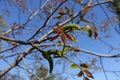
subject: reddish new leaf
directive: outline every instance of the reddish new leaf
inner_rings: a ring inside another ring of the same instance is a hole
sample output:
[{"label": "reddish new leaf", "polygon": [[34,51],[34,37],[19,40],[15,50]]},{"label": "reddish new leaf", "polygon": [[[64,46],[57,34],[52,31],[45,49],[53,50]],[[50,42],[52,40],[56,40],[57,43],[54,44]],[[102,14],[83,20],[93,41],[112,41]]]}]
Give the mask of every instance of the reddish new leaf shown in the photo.
[{"label": "reddish new leaf", "polygon": [[66,41],[66,38],[64,34],[62,34],[60,35],[63,43],[67,42]]},{"label": "reddish new leaf", "polygon": [[73,36],[67,33],[65,33],[66,37],[70,40],[72,41],[76,41],[76,38]]},{"label": "reddish new leaf", "polygon": [[87,77],[86,76],[84,80],[91,80]]},{"label": "reddish new leaf", "polygon": [[58,35],[60,35],[63,42],[64,42],[65,44],[66,40],[65,34],[63,29],[60,25],[59,23],[60,22],[56,23],[58,30],[60,30],[60,34]]},{"label": "reddish new leaf", "polygon": [[98,37],[98,33],[94,31],[94,36],[96,40]]},{"label": "reddish new leaf", "polygon": [[88,77],[93,78],[94,80],[94,78],[92,74],[92,73],[87,70],[84,70],[84,71]]},{"label": "reddish new leaf", "polygon": [[80,67],[87,69],[90,67],[85,63],[81,63],[83,64],[80,64]]},{"label": "reddish new leaf", "polygon": [[83,76],[83,72],[81,70],[78,75],[78,77],[82,77]]},{"label": "reddish new leaf", "polygon": [[60,35],[61,32],[56,28],[53,28],[53,31],[56,33]]},{"label": "reddish new leaf", "polygon": [[98,37],[98,29],[96,28],[94,28],[94,36],[96,40]]},{"label": "reddish new leaf", "polygon": [[[63,43],[64,42],[65,43],[66,42],[66,38],[67,38],[72,41],[76,41],[76,38],[73,36],[69,34],[64,32],[63,28],[62,28],[59,23],[60,22],[56,23],[57,28],[54,28],[53,31],[59,35],[61,38]],[[52,40],[57,39],[55,38],[59,36],[54,36]]]},{"label": "reddish new leaf", "polygon": [[63,33],[64,31],[62,27],[61,27],[59,23],[60,22],[56,23],[56,25],[58,29],[59,30],[61,30],[59,31]]}]

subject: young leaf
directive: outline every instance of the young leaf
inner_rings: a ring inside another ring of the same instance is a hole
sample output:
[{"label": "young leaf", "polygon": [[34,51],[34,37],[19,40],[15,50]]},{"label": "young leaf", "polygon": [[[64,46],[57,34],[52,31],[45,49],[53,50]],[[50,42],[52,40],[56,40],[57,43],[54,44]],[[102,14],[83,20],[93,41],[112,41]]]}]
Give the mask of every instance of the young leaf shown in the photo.
[{"label": "young leaf", "polygon": [[56,33],[60,35],[60,30],[59,32],[58,28],[53,28],[53,31]]},{"label": "young leaf", "polygon": [[91,80],[87,77],[86,76],[84,80]]},{"label": "young leaf", "polygon": [[89,37],[92,37],[92,30],[90,29],[89,28],[88,33]]},{"label": "young leaf", "polygon": [[96,40],[98,37],[98,29],[96,28],[94,28],[94,36]]},{"label": "young leaf", "polygon": [[62,34],[60,35],[63,43],[67,42],[66,41],[66,38],[64,34],[60,33]]},{"label": "young leaf", "polygon": [[78,75],[78,77],[82,77],[83,76],[83,72],[81,70]]},{"label": "young leaf", "polygon": [[94,78],[93,76],[92,73],[87,70],[84,70],[84,71],[88,77],[92,78],[93,80]]},{"label": "young leaf", "polygon": [[68,52],[72,50],[70,47],[65,47],[64,50],[63,55],[67,54]]},{"label": "young leaf", "polygon": [[83,69],[88,69],[89,67],[86,63],[82,63],[81,65],[80,63],[80,67],[85,68]]},{"label": "young leaf", "polygon": [[56,23],[57,28],[53,29],[54,31],[54,32],[58,33],[64,43],[66,42],[66,38],[63,28],[59,25],[59,21],[58,23]]},{"label": "young leaf", "polygon": [[56,23],[57,28],[62,32],[63,32],[63,30],[59,23],[60,22]]},{"label": "young leaf", "polygon": [[49,72],[51,73],[53,69],[53,61],[51,56],[47,54],[47,52],[43,53],[42,52],[42,56],[46,59],[48,60],[50,68],[50,71]]},{"label": "young leaf", "polygon": [[92,28],[88,25],[86,25],[82,28],[81,29],[83,32],[87,30],[90,30]]},{"label": "young leaf", "polygon": [[73,36],[67,33],[65,33],[66,37],[70,40],[76,42],[76,38]]},{"label": "young leaf", "polygon": [[96,40],[98,38],[98,34],[95,30],[94,32],[94,36]]},{"label": "young leaf", "polygon": [[67,24],[62,27],[64,31],[72,31],[72,32],[76,30],[80,30],[81,29],[80,26],[74,23],[70,24]]},{"label": "young leaf", "polygon": [[77,68],[80,67],[76,64],[73,64],[72,63],[71,68]]},{"label": "young leaf", "polygon": [[92,28],[88,25],[86,25],[83,27],[87,30],[91,29]]}]

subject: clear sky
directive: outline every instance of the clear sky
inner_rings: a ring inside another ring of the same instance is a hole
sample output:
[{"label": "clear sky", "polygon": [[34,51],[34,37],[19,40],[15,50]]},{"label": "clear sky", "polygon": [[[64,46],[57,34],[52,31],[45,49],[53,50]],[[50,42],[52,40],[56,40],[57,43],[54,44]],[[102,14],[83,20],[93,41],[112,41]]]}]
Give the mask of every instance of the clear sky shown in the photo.
[{"label": "clear sky", "polygon": [[[101,29],[98,30],[99,36],[99,38],[116,48],[120,48],[120,35],[115,31],[114,27],[118,26],[117,23],[113,23],[109,22],[107,17],[103,10],[100,6],[96,6],[95,8],[90,11],[86,17],[87,18],[91,21],[92,21],[96,22],[95,27],[100,28],[102,28],[103,26],[103,22],[105,19],[107,23],[108,22],[109,27],[107,27],[111,30],[104,32],[102,32]],[[41,1],[41,2],[38,0],[31,0],[27,2],[28,6],[28,11],[22,12],[21,10],[14,6],[10,6],[10,4],[3,0],[0,0],[0,15],[3,15],[9,25],[9,26],[14,23],[21,24],[23,24],[26,20],[31,14],[33,12],[39,8],[44,2],[44,0]],[[120,50],[114,50],[116,49],[111,50],[111,48],[98,39],[94,39],[94,37],[91,38],[81,32],[78,31],[72,34],[78,39],[77,43],[71,43],[74,45],[84,49],[92,51],[98,53],[104,54],[108,54],[113,55],[111,54],[116,54],[120,53]],[[42,20],[37,17],[39,16],[37,16],[31,20],[25,27],[25,30],[21,31],[23,32],[14,38],[18,39],[25,40],[29,38],[33,32],[34,33],[39,27],[39,26],[43,25],[43,21],[44,23],[45,19]],[[120,59],[114,59],[102,58],[103,65],[106,71],[120,71],[119,66],[120,68],[120,63],[119,61]],[[98,65],[101,69],[101,66],[99,57],[94,56],[86,53],[81,52],[77,53],[74,54],[77,54],[85,63],[86,61],[89,65],[91,60],[95,57],[97,61],[94,67]],[[77,74],[79,71],[79,69],[74,69],[68,68],[71,66],[67,64],[66,65],[67,67],[63,76],[66,76],[71,77],[66,80],[84,80],[82,79],[84,78],[79,78],[76,76],[75,75],[75,79],[70,75],[69,76],[66,74],[67,73],[74,74],[72,73]],[[106,80],[104,73],[102,69],[97,70],[91,69],[90,71],[94,73],[95,74],[93,74],[95,78],[94,80]],[[115,74],[110,72],[106,72],[109,80],[119,80],[119,78],[120,72],[119,72]],[[30,46],[21,46],[18,51],[12,53],[11,51],[3,54],[6,55],[21,52],[28,48]],[[72,5],[69,5],[69,3],[66,3],[65,5],[70,7],[74,5],[75,10],[74,8],[74,13],[80,10],[81,8],[78,4],[76,5],[73,4],[75,3],[70,3]],[[109,17],[115,16],[116,15],[110,12],[110,11],[106,9],[104,5],[102,6]],[[2,64],[0,67],[1,70],[5,68],[5,67],[9,65],[2,60],[0,60],[0,64]],[[54,73],[57,71],[59,72],[60,69],[59,69],[61,65],[57,64],[59,65],[56,65],[53,73]],[[80,63],[79,58],[78,60],[75,56],[73,57],[69,57],[73,60],[78,63]],[[54,20],[50,22],[51,27],[53,25],[54,25],[57,20]],[[9,58],[8,61],[10,64],[13,60],[14,62],[15,57],[13,58]],[[22,76],[23,76],[27,73],[20,69],[20,72]],[[81,22],[79,25],[79,26],[83,26],[88,23]],[[5,14],[6,9],[10,10],[10,14]],[[27,63],[28,64],[34,62],[31,60],[32,61],[26,59]],[[9,46],[5,41],[3,46],[5,47]],[[14,73],[16,70],[17,69],[13,69],[10,71]],[[107,35],[111,35],[110,36],[109,38],[104,37]],[[40,16],[42,12],[40,10],[39,14]],[[42,15],[42,17],[46,18],[46,16]],[[52,28],[49,28],[45,30],[49,30]],[[72,42],[68,41],[69,44]],[[71,2],[74,0],[70,0]],[[44,35],[47,31],[44,33],[43,33]],[[71,55],[69,54],[68,54],[69,56]],[[31,56],[32,55],[28,56],[31,57]],[[93,16],[94,18],[91,17]],[[88,24],[91,25],[93,24]],[[23,65],[23,62],[22,63]]]}]

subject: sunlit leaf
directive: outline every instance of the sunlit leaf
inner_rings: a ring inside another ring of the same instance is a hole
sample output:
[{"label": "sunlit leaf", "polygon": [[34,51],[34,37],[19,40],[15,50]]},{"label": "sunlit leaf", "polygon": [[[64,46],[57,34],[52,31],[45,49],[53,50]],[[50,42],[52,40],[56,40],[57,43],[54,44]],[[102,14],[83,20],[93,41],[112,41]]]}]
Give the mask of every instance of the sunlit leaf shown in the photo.
[{"label": "sunlit leaf", "polygon": [[87,70],[84,70],[84,71],[88,77],[93,78],[94,80],[94,78],[92,74],[92,73]]},{"label": "sunlit leaf", "polygon": [[78,77],[82,77],[83,76],[83,72],[81,70],[78,74]]},{"label": "sunlit leaf", "polygon": [[74,23],[70,24],[67,24],[62,27],[64,31],[74,31],[82,29],[80,27],[80,26]]},{"label": "sunlit leaf", "polygon": [[64,50],[63,55],[67,54],[68,52],[72,50],[70,47],[65,47]]},{"label": "sunlit leaf", "polygon": [[76,64],[73,64],[72,63],[71,68],[77,68],[80,67]]},{"label": "sunlit leaf", "polygon": [[90,30],[92,28],[88,25],[86,25],[82,28],[81,29],[83,32],[87,30]]},{"label": "sunlit leaf", "polygon": [[88,25],[86,25],[83,27],[87,30],[91,29],[92,28]]}]

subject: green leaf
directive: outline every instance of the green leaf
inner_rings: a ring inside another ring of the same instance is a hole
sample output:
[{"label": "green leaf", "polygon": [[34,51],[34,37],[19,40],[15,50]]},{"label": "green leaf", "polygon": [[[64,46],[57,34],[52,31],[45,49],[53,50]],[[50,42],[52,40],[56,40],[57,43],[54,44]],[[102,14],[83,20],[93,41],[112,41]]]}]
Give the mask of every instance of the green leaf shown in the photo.
[{"label": "green leaf", "polygon": [[47,60],[48,60],[50,68],[50,71],[49,72],[51,73],[53,69],[53,62],[52,57],[45,52],[46,53],[42,53],[43,57]]},{"label": "green leaf", "polygon": [[73,64],[69,67],[73,68],[77,68],[80,67],[76,64]]},{"label": "green leaf", "polygon": [[[63,55],[67,54],[68,52],[72,50],[70,47],[65,47],[64,50]],[[61,50],[61,52],[62,52],[62,51]]]},{"label": "green leaf", "polygon": [[88,25],[86,25],[82,28],[81,29],[84,33],[86,30],[90,30],[92,28]]},{"label": "green leaf", "polygon": [[67,24],[63,26],[63,30],[66,31],[71,31],[80,30],[81,29],[80,26],[74,23],[70,24]]}]

